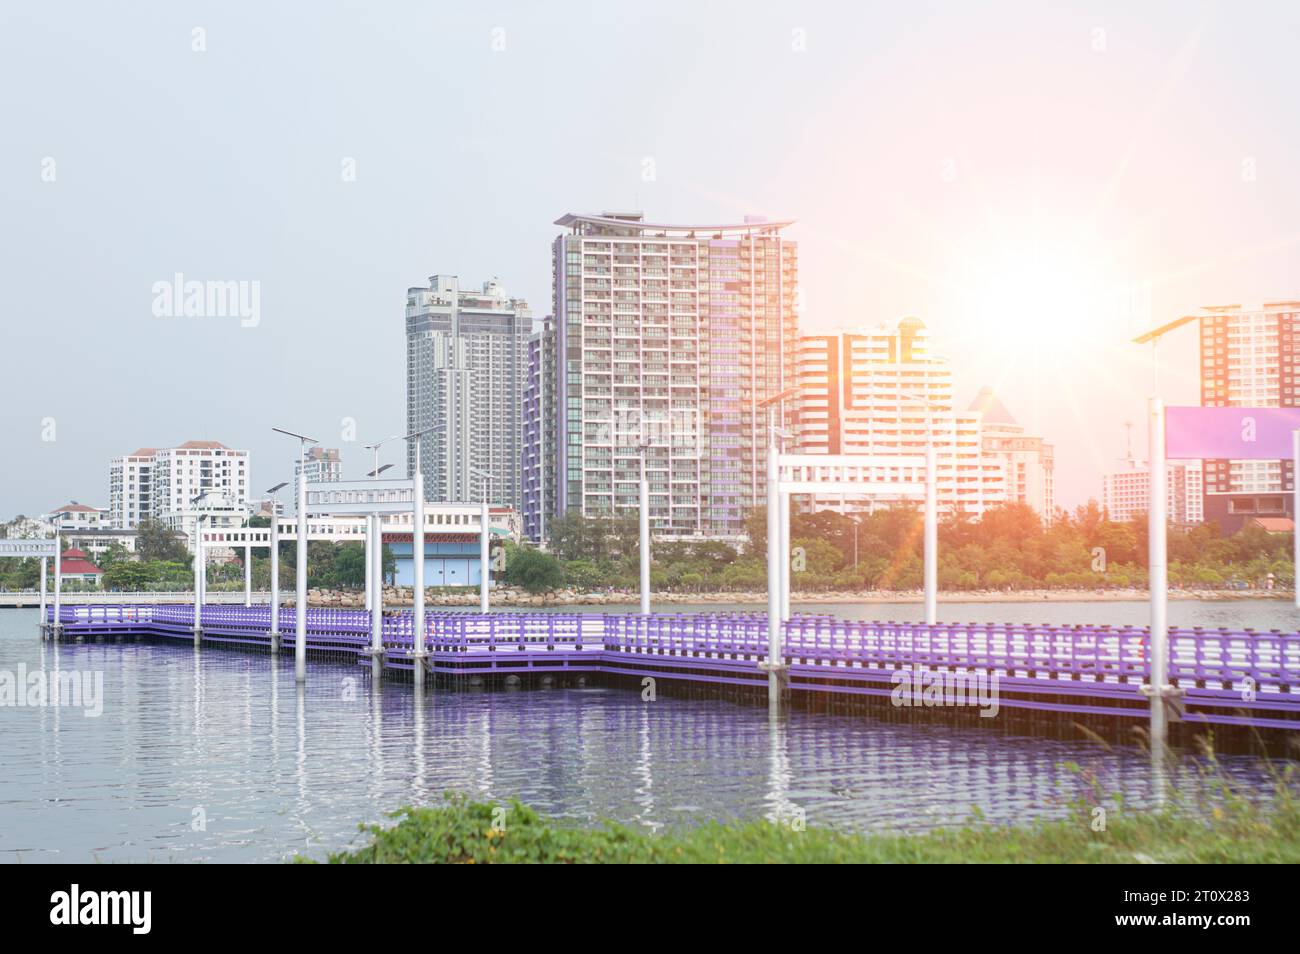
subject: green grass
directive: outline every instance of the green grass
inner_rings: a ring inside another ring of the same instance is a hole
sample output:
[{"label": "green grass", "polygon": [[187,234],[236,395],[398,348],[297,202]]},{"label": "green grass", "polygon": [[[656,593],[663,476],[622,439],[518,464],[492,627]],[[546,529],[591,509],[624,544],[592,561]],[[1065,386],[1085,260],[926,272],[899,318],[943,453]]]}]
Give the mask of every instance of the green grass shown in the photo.
[{"label": "green grass", "polygon": [[[1285,778],[1276,777],[1271,799],[1262,804],[1247,800],[1225,783],[1197,806],[1177,805],[1158,811],[1127,810],[1118,798],[1103,804],[1089,793],[1070,804],[1068,817],[1017,827],[976,824],[919,835],[863,835],[813,827],[802,830],[766,821],[684,827],[654,834],[611,823],[580,827],[551,820],[517,801],[498,806],[449,793],[443,806],[399,810],[393,827],[360,826],[370,839],[364,847],[329,855],[329,863],[845,863],[908,862],[941,863],[1300,863],[1300,807],[1289,771]],[[1096,830],[1098,808],[1105,807],[1105,830]]]}]

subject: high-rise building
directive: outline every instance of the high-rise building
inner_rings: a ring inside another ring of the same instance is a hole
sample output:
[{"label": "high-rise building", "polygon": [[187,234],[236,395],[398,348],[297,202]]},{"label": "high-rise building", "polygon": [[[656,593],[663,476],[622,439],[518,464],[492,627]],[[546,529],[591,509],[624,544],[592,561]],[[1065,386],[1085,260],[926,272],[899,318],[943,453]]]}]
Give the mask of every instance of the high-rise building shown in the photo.
[{"label": "high-rise building", "polygon": [[[460,502],[478,500],[484,490],[471,468],[492,474],[491,501],[519,509],[522,477],[521,418],[528,340],[532,330],[531,312],[525,301],[510,298],[496,280],[484,283],[481,291],[462,291],[456,276],[434,275],[428,288],[410,288],[406,305],[407,365],[407,419],[409,432],[431,430],[421,441],[421,465],[425,478],[425,497],[432,502]],[[408,442],[408,477],[414,474],[415,441]]]},{"label": "high-rise building", "polygon": [[[1201,402],[1203,406],[1300,407],[1300,301],[1281,301],[1249,306],[1235,305],[1206,307],[1200,321]],[[1290,460],[1204,460],[1205,517],[1231,533],[1256,516],[1281,516],[1290,514],[1294,476]]]},{"label": "high-rise building", "polygon": [[[806,335],[800,339],[796,357],[796,376],[800,392],[794,399],[794,452],[803,454],[924,455],[931,441],[936,449],[939,510],[981,515],[987,507],[1008,501],[1005,464],[997,455],[985,455],[980,411],[954,411],[952,374],[945,360],[931,354],[928,331],[919,319],[908,317],[893,326],[887,324],[829,335]],[[898,504],[901,498],[885,495],[869,498],[833,494],[802,501],[803,507],[861,513]]]},{"label": "high-rise building", "polygon": [[554,446],[556,427],[555,377],[557,364],[555,324],[552,316],[547,316],[529,339],[528,352],[528,372],[525,385],[522,416],[523,464],[521,493],[524,537],[537,543],[546,540],[546,523],[554,513],[556,498],[556,450]]},{"label": "high-rise building", "polygon": [[114,458],[110,462],[109,522],[113,528],[123,530],[131,529],[151,517],[152,483],[151,479],[153,463],[157,450],[153,448],[140,448],[130,454]]},{"label": "high-rise building", "polygon": [[980,390],[968,410],[980,413],[984,456],[1002,461],[1006,478],[1006,495],[1009,502],[1023,503],[1032,507],[1043,520],[1051,522],[1055,510],[1054,497],[1054,447],[1041,438],[1028,435],[990,388],[986,386]]},{"label": "high-rise building", "polygon": [[110,461],[110,499],[109,522],[116,529],[131,529],[144,519],[154,519],[185,535],[193,547],[196,517],[201,514],[210,526],[236,526],[241,524],[246,514],[249,495],[249,456],[246,450],[233,450],[216,441],[189,441],[176,447],[159,449],[145,448]]},{"label": "high-rise building", "polygon": [[341,460],[340,451],[335,448],[326,448],[318,446],[312,446],[307,449],[304,460],[301,464],[296,457],[293,462],[294,474],[294,500],[298,500],[298,483],[301,473],[305,468],[307,483],[334,482],[342,480]]},{"label": "high-rise building", "polygon": [[[1103,476],[1102,505],[1111,521],[1124,522],[1146,515],[1150,508],[1150,469],[1147,463],[1129,459],[1124,467]],[[1175,525],[1188,526],[1204,522],[1204,502],[1200,461],[1168,461],[1167,466],[1167,484],[1166,503],[1168,520]]]},{"label": "high-rise building", "polygon": [[796,324],[797,246],[781,234],[788,224],[751,217],[731,225],[666,225],[645,223],[642,214],[608,212],[600,215],[566,214],[555,222],[567,230],[553,242],[553,294],[557,363],[548,391],[554,396],[555,497],[549,513],[611,516],[636,513],[642,460],[649,480],[651,530],[669,536],[742,537],[746,512],[764,500],[768,413],[758,405],[792,383]]}]

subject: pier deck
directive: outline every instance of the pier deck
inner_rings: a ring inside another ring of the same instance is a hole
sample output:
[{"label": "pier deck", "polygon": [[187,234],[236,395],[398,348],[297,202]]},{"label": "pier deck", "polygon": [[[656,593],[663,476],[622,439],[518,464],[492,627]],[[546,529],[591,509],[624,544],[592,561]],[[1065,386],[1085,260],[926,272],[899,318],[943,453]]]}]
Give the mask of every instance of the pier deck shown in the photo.
[{"label": "pier deck", "polygon": [[[1128,719],[1148,718],[1148,701],[1140,690],[1148,678],[1145,628],[1006,624],[858,622],[825,615],[797,615],[784,625],[784,661],[791,693],[889,697],[896,692],[900,672],[980,675],[996,684],[999,707]],[[765,688],[767,641],[765,614],[602,614],[431,612],[425,621],[426,670],[448,678],[535,673],[597,673],[680,682]],[[1170,628],[1169,633],[1169,679],[1184,693],[1184,721],[1300,731],[1300,632]],[[63,640],[139,637],[193,642],[193,605],[118,604],[60,607]],[[371,665],[369,611],[310,607],[307,611],[307,651]],[[202,642],[236,647],[270,649],[271,608],[208,604],[201,611]],[[410,673],[414,640],[410,612],[384,615],[382,669]],[[294,608],[280,608],[278,624],[284,650],[292,651],[296,620]]]}]

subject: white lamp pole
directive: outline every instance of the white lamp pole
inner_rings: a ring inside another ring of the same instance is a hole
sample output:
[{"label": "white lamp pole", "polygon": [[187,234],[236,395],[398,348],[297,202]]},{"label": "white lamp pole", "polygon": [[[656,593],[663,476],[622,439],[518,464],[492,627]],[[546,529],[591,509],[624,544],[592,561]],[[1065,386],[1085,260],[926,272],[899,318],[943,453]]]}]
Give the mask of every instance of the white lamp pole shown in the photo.
[{"label": "white lamp pole", "polygon": [[373,567],[374,524],[373,515],[366,515],[365,522],[364,557],[365,564],[364,573],[364,609],[368,612],[372,611],[373,601],[373,579],[372,575]]},{"label": "white lamp pole", "polygon": [[47,576],[47,558],[43,555],[39,559],[40,569],[39,622],[40,632],[43,638],[46,634],[46,598]]},{"label": "white lamp pole", "polygon": [[[1293,468],[1292,472],[1293,488],[1293,568],[1300,569],[1300,430],[1295,430],[1293,434]],[[1300,580],[1293,580],[1294,599],[1296,607],[1300,609]],[[1293,572],[1293,576],[1300,577],[1300,573]]]},{"label": "white lamp pole", "polygon": [[[383,603],[382,554],[382,514],[376,513],[367,518],[366,608],[371,614],[371,653],[377,658],[382,652],[382,607]],[[374,466],[368,477],[378,479],[382,471],[393,465],[380,466],[380,449],[385,443],[403,436],[394,435],[364,446],[374,452]]]},{"label": "white lamp pole", "polygon": [[416,689],[422,689],[424,682],[424,667],[427,654],[425,636],[425,531],[424,486],[421,456],[421,437],[431,429],[407,435],[408,440],[414,440],[414,454],[412,526],[413,604],[413,681]]},{"label": "white lamp pole", "polygon": [[[781,577],[779,481],[778,451],[775,422],[769,428],[770,435],[767,466],[767,520],[768,554],[767,578],[768,586],[768,650],[769,706],[780,706],[780,669],[782,657],[780,608],[781,600]],[[769,410],[769,419],[775,411]]]},{"label": "white lamp pole", "polygon": [[479,477],[483,484],[480,517],[480,611],[484,614],[489,613],[490,559],[490,518],[488,497],[490,492],[490,482],[495,476],[478,468],[471,468],[471,472]]},{"label": "white lamp pole", "polygon": [[279,502],[273,500],[270,541],[270,631],[272,652],[278,652],[280,648],[279,614],[280,606],[279,581]]},{"label": "white lamp pole", "polygon": [[375,530],[375,543],[371,555],[373,563],[371,573],[374,589],[371,610],[371,651],[377,661],[382,653],[383,586],[382,567],[383,563],[382,516],[376,513],[372,518]]},{"label": "white lamp pole", "polygon": [[791,557],[791,534],[790,493],[782,492],[778,494],[779,508],[780,545],[781,559],[781,575],[780,618],[784,622],[790,619]]},{"label": "white lamp pole", "polygon": [[194,600],[193,625],[193,641],[196,648],[202,645],[202,623],[201,614],[205,596],[204,591],[206,580],[206,568],[204,559],[201,532],[203,514],[199,511],[201,503],[206,495],[206,491],[194,497],[191,501],[195,514],[193,567],[194,571]]},{"label": "white lamp pole", "polygon": [[936,625],[937,618],[937,456],[934,444],[933,423],[931,418],[931,432],[926,451],[926,492],[924,508],[924,523],[923,540],[924,562],[925,619],[928,625]]},{"label": "white lamp pole", "polygon": [[57,640],[61,634],[61,553],[62,549],[61,538],[61,530],[58,525],[56,516],[55,531],[56,548],[53,563],[54,583],[53,590],[53,619],[52,628],[53,638]]},{"label": "white lamp pole", "polygon": [[1167,542],[1166,538],[1167,474],[1165,459],[1164,408],[1161,397],[1153,396],[1149,402],[1150,467],[1149,484],[1149,557],[1151,625],[1150,630],[1150,648],[1151,734],[1153,745],[1163,742],[1166,736],[1166,716],[1163,702],[1164,688],[1166,684],[1167,645]]},{"label": "white lamp pole", "polygon": [[315,444],[315,439],[280,428],[271,428],[277,432],[298,439],[300,444],[297,490],[296,596],[295,611],[295,678],[298,683],[306,682],[306,637],[308,590],[307,586],[308,556],[307,501],[305,458],[305,449],[308,443]]},{"label": "white lamp pole", "polygon": [[305,439],[300,442],[299,477],[297,484],[297,524],[295,614],[295,682],[305,682],[306,652],[306,629],[308,602],[308,536],[306,506]]},{"label": "white lamp pole", "polygon": [[780,403],[798,393],[799,388],[791,387],[758,403],[758,409],[767,408],[769,439],[766,480],[767,536],[767,574],[768,592],[767,611],[768,633],[768,660],[764,665],[769,675],[769,706],[774,711],[779,707],[784,669],[782,640],[783,562],[788,573],[789,552],[781,553],[782,535],[780,477],[778,436],[780,432],[775,416]]},{"label": "white lamp pole", "polygon": [[279,530],[280,508],[277,493],[286,486],[288,482],[283,482],[266,491],[271,498],[272,508],[270,539],[270,630],[271,652],[279,653],[281,640],[279,626],[280,597],[279,592]]},{"label": "white lamp pole", "polygon": [[1163,785],[1163,755],[1167,724],[1164,700],[1174,694],[1167,684],[1167,477],[1165,449],[1165,410],[1159,391],[1158,341],[1163,335],[1185,324],[1199,320],[1199,316],[1186,315],[1133,339],[1136,344],[1150,343],[1152,347],[1152,394],[1149,400],[1149,513],[1148,546],[1150,614],[1149,663],[1150,685],[1145,687],[1150,699],[1150,732],[1151,754],[1157,770],[1157,784]]},{"label": "white lamp pole", "polygon": [[643,440],[639,447],[640,469],[639,494],[639,557],[640,611],[643,616],[649,616],[651,609],[651,589],[650,580],[651,558],[651,542],[649,512],[649,493],[646,460],[649,443]]}]

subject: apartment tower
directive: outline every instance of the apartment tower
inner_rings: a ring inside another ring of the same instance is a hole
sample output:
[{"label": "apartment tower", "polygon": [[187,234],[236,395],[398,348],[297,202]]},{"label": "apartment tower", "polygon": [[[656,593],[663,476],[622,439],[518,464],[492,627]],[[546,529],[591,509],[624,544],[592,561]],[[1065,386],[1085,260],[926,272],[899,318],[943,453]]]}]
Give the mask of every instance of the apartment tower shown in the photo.
[{"label": "apartment tower", "polygon": [[[479,291],[462,291],[456,276],[434,275],[427,288],[409,288],[406,306],[407,363],[407,431],[428,431],[421,441],[421,463],[425,481],[425,497],[432,502],[463,502],[479,500],[485,488],[471,470],[491,473],[490,501],[519,509],[522,477],[521,418],[529,336],[533,333],[531,313],[525,301],[511,298],[495,280],[484,283]],[[415,441],[407,443],[408,477],[414,473]]]},{"label": "apartment tower", "polygon": [[652,531],[667,536],[740,538],[747,510],[764,501],[768,414],[759,404],[792,383],[796,325],[797,246],[781,233],[791,223],[750,217],[735,225],[667,225],[646,223],[641,213],[606,212],[599,215],[566,214],[554,223],[567,230],[553,242],[553,295],[556,366],[547,390],[554,395],[554,499],[543,502],[550,515],[622,516],[636,513],[642,461],[648,474]]}]

